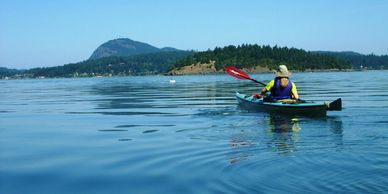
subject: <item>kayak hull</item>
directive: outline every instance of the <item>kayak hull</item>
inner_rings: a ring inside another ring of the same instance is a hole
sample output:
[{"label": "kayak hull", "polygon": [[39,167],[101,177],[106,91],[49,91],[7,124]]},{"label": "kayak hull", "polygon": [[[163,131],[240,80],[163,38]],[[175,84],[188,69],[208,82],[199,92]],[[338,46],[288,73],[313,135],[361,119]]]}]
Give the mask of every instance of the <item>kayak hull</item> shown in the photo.
[{"label": "kayak hull", "polygon": [[290,115],[294,115],[317,116],[326,116],[328,106],[324,103],[306,102],[294,103],[272,102],[263,102],[263,99],[256,98],[248,95],[243,94],[236,92],[236,98],[240,106],[246,109],[253,111],[266,111],[270,112],[281,113]]}]

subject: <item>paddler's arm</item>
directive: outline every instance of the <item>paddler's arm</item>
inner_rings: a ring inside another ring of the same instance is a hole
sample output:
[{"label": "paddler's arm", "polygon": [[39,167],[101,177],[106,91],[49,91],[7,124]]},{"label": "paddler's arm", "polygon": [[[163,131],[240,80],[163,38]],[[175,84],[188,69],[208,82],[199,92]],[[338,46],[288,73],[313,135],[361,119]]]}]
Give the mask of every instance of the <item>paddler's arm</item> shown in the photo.
[{"label": "paddler's arm", "polygon": [[292,84],[293,86],[291,91],[292,93],[293,98],[297,100],[299,99],[299,97],[296,86],[293,82]]},{"label": "paddler's arm", "polygon": [[270,91],[274,85],[274,80],[271,80],[263,89],[262,87],[261,93],[262,95],[266,94],[266,92]]}]

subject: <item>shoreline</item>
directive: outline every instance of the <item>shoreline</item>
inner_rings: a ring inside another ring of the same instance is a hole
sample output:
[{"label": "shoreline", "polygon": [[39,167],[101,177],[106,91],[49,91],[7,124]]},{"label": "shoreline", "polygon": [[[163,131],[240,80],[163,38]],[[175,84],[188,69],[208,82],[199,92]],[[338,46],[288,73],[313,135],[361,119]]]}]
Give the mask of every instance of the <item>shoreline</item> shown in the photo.
[{"label": "shoreline", "polygon": [[[183,76],[204,75],[222,75],[226,74],[226,71],[222,70],[223,71],[207,72],[206,71],[200,72],[196,72],[194,73],[190,72],[177,74],[165,73],[141,75],[118,75],[100,76],[102,75],[96,76],[89,76],[67,77],[23,77],[16,77],[18,78],[10,77],[1,77],[0,80],[33,80],[52,79],[85,78],[108,78],[113,77],[111,78],[118,77],[131,77],[152,76],[164,76],[168,77],[175,76]],[[293,73],[309,73],[340,72],[363,72],[384,71],[388,71],[388,70],[385,69],[381,70],[375,70],[373,69],[369,70],[343,69],[345,70],[333,69],[316,69],[314,70],[308,70],[302,71],[294,70],[296,71],[289,70]],[[242,70],[246,72],[246,73],[255,74],[260,74],[273,73],[276,71],[253,71],[243,68]]]},{"label": "shoreline", "polygon": [[[217,74],[226,73],[225,69],[217,70],[215,66],[215,61],[210,61],[210,63],[198,63],[173,69],[166,73],[166,75],[192,75],[213,74]],[[243,71],[247,73],[272,73],[276,71],[266,66],[265,67],[258,65],[252,67],[248,68],[242,67],[244,68],[239,68]],[[333,68],[331,69],[314,69],[298,70],[294,70],[290,69],[291,72],[341,72],[345,72],[358,71],[354,69],[343,69]],[[364,69],[360,69],[361,72]]]}]

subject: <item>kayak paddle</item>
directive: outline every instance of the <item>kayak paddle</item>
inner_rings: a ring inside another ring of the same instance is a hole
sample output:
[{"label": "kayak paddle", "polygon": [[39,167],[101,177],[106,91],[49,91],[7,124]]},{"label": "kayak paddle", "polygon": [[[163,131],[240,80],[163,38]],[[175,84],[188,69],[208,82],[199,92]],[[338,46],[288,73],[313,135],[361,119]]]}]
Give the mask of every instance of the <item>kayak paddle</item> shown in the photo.
[{"label": "kayak paddle", "polygon": [[236,78],[240,79],[244,79],[253,81],[260,84],[264,86],[266,86],[266,84],[258,81],[252,78],[247,74],[241,70],[231,66],[227,66],[226,68],[226,72],[230,75]]}]

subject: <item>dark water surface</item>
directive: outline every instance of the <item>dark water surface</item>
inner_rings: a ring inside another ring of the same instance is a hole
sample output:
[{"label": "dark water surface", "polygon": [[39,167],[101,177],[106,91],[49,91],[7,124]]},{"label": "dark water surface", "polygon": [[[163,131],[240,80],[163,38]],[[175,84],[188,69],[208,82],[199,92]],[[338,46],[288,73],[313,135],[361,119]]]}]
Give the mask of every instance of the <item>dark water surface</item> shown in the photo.
[{"label": "dark water surface", "polygon": [[[328,112],[327,118],[291,117],[260,112],[249,112],[238,107],[233,92],[255,93],[259,87],[252,82],[237,80],[227,75],[167,77],[162,76],[72,79],[18,80],[0,80],[0,193],[8,194],[31,193],[113,193],[325,193],[387,193],[388,186],[388,71],[370,72],[310,73],[295,73],[293,77],[302,98],[317,101],[330,101],[342,97],[344,110],[340,112]],[[258,74],[251,76],[260,81],[268,81],[274,75],[268,74]],[[169,79],[175,79],[177,83],[170,83]]]}]

